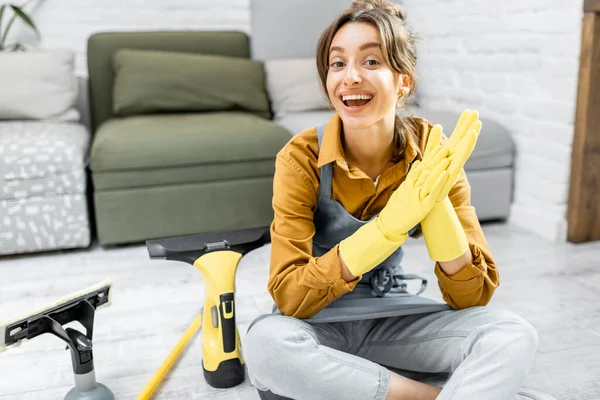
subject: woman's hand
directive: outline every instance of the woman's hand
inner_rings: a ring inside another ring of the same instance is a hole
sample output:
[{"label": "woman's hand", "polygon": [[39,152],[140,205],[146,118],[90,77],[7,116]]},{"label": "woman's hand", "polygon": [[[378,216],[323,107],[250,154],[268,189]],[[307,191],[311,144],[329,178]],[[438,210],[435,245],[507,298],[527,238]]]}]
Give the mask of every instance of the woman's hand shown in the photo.
[{"label": "woman's hand", "polygon": [[[446,142],[449,146],[450,152],[448,157],[455,161],[454,170],[449,170],[449,177],[444,188],[440,192],[436,203],[427,215],[421,220],[421,229],[431,259],[439,263],[444,272],[450,276],[457,273],[468,264],[472,262],[472,259],[467,238],[461,223],[448,196],[449,192],[455,184],[462,170],[462,167],[472,152],[476,140],[481,129],[481,123],[478,119],[478,113],[467,110],[461,116],[450,139]],[[436,147],[437,138],[431,138],[426,146]]]},{"label": "woman's hand", "polygon": [[436,125],[432,128],[428,142],[421,161],[414,162],[405,180],[392,195],[388,203],[380,213],[378,220],[379,227],[383,234],[391,240],[396,240],[403,237],[427,215],[437,202],[443,201],[458,178],[464,165],[474,148],[481,126],[477,111],[464,110],[450,139],[442,144],[442,126]]},{"label": "woman's hand", "polygon": [[[436,124],[432,129],[426,147],[423,158],[423,163],[428,164],[423,168],[433,169],[443,158],[449,158],[451,161],[447,170],[449,174],[449,178],[445,186],[441,191],[438,201],[442,201],[448,194],[458,179],[464,165],[472,153],[482,126],[479,116],[477,111],[465,110],[461,115],[449,139],[441,147],[442,127]],[[426,178],[428,174],[421,174],[421,180]],[[422,181],[416,184],[422,184]]]},{"label": "woman's hand", "polygon": [[446,198],[448,192],[456,180],[460,171],[474,148],[478,133],[478,129],[470,129],[477,115],[467,110],[463,114],[451,139],[441,145],[442,129],[439,125],[432,128],[428,144],[421,161],[414,162],[404,181],[392,195],[384,208],[375,219],[365,224],[339,244],[339,257],[342,263],[342,277],[348,282],[363,274],[378,265],[401,246],[408,236],[408,232],[425,218],[440,199]]}]

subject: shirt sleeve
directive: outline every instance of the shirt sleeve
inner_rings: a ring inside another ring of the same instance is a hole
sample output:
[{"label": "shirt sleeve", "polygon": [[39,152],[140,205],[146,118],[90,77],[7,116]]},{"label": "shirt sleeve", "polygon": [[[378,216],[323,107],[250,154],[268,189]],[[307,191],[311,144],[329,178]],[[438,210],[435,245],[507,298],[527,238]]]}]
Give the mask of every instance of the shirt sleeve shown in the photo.
[{"label": "shirt sleeve", "polygon": [[435,273],[438,279],[438,283],[444,299],[450,306],[456,309],[462,309],[474,306],[482,306],[488,303],[499,284],[499,274],[474,208],[471,204],[471,188],[463,169],[459,179],[448,195],[466,234],[473,261],[455,275],[447,276],[437,262],[435,266]]},{"label": "shirt sleeve", "polygon": [[338,245],[334,246],[330,251],[319,257],[314,257],[312,241],[315,231],[313,215],[316,208],[317,196],[315,187],[299,163],[284,153],[280,153],[276,159],[276,167],[273,186],[273,202],[274,218],[270,228],[271,244],[270,274],[268,284],[268,289],[279,310],[285,315],[301,318],[309,318],[324,308],[334,300],[353,289],[358,282],[359,278],[349,283],[342,279],[342,266],[338,254]]}]

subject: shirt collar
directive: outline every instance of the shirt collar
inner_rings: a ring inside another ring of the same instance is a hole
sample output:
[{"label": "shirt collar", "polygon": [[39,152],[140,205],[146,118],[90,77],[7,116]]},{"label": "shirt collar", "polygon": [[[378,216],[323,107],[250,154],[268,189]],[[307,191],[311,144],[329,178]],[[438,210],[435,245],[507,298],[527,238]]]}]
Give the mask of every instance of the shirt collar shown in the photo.
[{"label": "shirt collar", "polygon": [[332,162],[336,162],[343,168],[347,169],[347,166],[344,152],[341,141],[341,131],[342,123],[338,113],[330,118],[325,127],[321,145],[319,152],[318,162],[317,167],[321,167]]},{"label": "shirt collar", "polygon": [[[343,169],[348,170],[348,165],[347,165],[343,148],[341,141],[341,133],[342,121],[337,113],[330,118],[325,127],[324,133],[319,154],[317,167],[320,168],[328,163],[335,162]],[[408,135],[407,142],[407,147],[405,151],[405,161],[412,162],[421,153],[421,149],[415,139],[412,135]],[[425,130],[427,125],[424,121],[421,129]]]}]

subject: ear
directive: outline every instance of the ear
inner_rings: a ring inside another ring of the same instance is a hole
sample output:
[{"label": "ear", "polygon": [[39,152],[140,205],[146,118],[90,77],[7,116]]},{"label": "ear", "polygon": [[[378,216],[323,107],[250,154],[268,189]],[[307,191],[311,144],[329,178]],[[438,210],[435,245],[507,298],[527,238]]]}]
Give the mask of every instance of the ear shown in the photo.
[{"label": "ear", "polygon": [[411,82],[409,76],[401,73],[400,78],[400,88],[398,92],[400,97],[401,92],[402,94],[403,92],[404,96],[408,96],[410,92],[410,86]]}]

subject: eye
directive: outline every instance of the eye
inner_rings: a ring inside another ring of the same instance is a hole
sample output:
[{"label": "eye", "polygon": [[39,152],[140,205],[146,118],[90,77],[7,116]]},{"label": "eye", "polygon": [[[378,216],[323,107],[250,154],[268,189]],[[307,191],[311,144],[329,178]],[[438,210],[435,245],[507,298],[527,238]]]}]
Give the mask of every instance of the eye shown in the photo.
[{"label": "eye", "polygon": [[334,68],[339,68],[343,67],[343,63],[340,61],[336,61],[330,64],[330,66]]},{"label": "eye", "polygon": [[370,59],[365,62],[368,66],[378,66],[380,64],[377,60],[371,59]]}]

